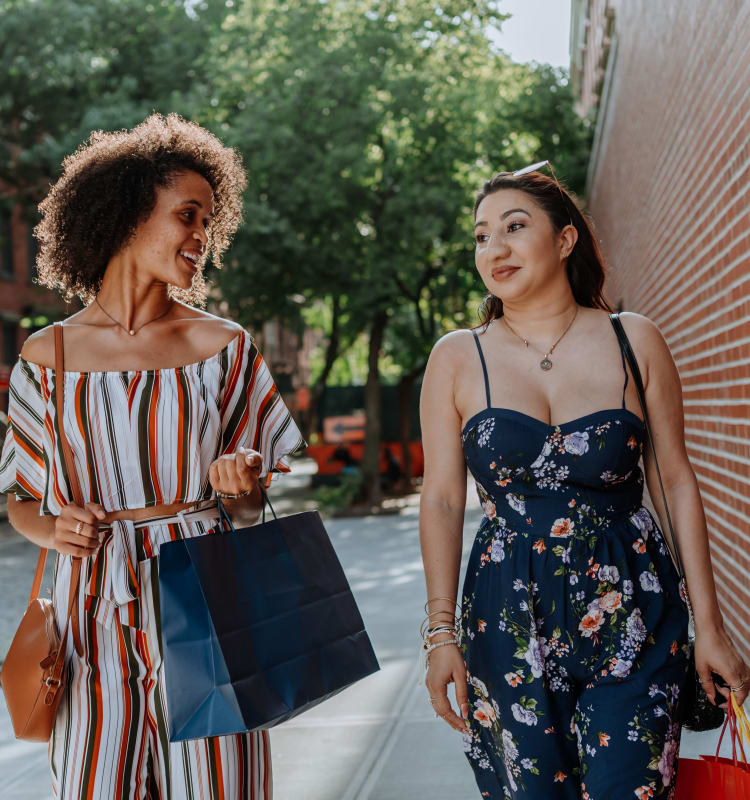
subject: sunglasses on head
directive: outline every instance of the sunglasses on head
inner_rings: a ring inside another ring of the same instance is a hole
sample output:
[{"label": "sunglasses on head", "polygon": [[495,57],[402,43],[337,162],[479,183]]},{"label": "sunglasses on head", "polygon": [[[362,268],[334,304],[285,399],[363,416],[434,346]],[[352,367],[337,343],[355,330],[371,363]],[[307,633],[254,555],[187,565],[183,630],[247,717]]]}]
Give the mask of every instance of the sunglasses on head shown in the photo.
[{"label": "sunglasses on head", "polygon": [[549,160],[544,160],[530,165],[511,173],[515,177],[537,170],[545,165],[549,167],[552,176],[560,192],[564,207],[568,210],[570,222],[570,224],[575,227],[572,221],[572,216],[560,184],[556,176],[553,168]]}]

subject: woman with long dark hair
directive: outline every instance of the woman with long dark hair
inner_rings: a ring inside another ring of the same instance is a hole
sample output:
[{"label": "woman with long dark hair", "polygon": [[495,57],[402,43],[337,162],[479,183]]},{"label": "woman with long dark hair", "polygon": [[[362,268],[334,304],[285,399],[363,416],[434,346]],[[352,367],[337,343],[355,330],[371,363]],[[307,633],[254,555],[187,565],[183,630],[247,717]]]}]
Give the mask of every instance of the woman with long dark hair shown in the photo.
[{"label": "woman with long dark hair", "polygon": [[[585,798],[598,799],[672,797],[680,735],[680,695],[688,676],[688,612],[678,587],[678,575],[658,523],[642,504],[644,475],[638,464],[643,454],[646,481],[662,524],[664,509],[635,388],[602,295],[604,268],[592,227],[560,185],[536,170],[524,174],[500,173],[483,185],[474,207],[476,268],[488,291],[478,329],[451,332],[434,345],[420,394],[425,470],[421,502],[420,529],[427,588],[428,691],[434,711],[464,735],[464,748],[483,798]],[[741,704],[750,688],[750,672],[724,630],[712,575],[706,526],[697,482],[686,453],[680,381],[673,359],[657,326],[643,315],[627,312],[620,315],[643,377],[654,442],[685,568],[696,623],[695,666],[711,700],[725,700],[732,689]],[[458,586],[467,465],[474,479],[484,515],[471,552],[459,606],[460,632],[455,630],[454,609]],[[459,714],[451,708],[446,686],[454,681]],[[711,671],[723,676],[728,688],[713,685]]]},{"label": "woman with long dark hair", "polygon": [[[38,271],[41,284],[83,299],[85,307],[64,321],[64,373],[57,382],[52,326],[35,333],[25,343],[11,376],[8,429],[0,463],[0,491],[9,492],[9,519],[16,530],[42,547],[57,550],[53,599],[60,635],[66,626],[73,557],[82,558],[81,578],[67,648],[67,680],[48,749],[55,795],[66,800],[162,797],[270,800],[272,793],[270,752],[267,731],[170,744],[159,621],[158,556],[160,545],[172,540],[210,534],[219,529],[216,496],[223,497],[231,514],[255,520],[261,505],[261,488],[275,472],[289,472],[287,457],[304,443],[252,338],[240,325],[202,310],[208,291],[202,272],[209,257],[217,265],[240,221],[245,175],[239,155],[206,130],[173,114],[165,117],[154,114],[130,131],[97,132],[64,162],[64,172],[40,207]],[[75,504],[60,443],[62,427],[72,450],[85,505]],[[63,427],[57,415],[56,397],[63,391]]]}]

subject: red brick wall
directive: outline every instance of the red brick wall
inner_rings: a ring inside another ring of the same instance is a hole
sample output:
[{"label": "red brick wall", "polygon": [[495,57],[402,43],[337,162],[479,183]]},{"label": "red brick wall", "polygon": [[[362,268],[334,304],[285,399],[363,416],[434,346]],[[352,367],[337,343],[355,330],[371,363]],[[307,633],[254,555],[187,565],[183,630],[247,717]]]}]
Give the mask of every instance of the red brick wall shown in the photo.
[{"label": "red brick wall", "polygon": [[606,293],[612,302],[622,301],[623,308],[643,313],[658,324],[673,353],[682,380],[688,452],[701,488],[710,535],[713,563],[726,624],[746,656],[750,655],[750,53],[750,3],[739,0],[632,0],[616,3],[616,55],[612,62],[610,90],[599,108],[599,121],[605,119],[590,173],[589,204],[610,270]]}]

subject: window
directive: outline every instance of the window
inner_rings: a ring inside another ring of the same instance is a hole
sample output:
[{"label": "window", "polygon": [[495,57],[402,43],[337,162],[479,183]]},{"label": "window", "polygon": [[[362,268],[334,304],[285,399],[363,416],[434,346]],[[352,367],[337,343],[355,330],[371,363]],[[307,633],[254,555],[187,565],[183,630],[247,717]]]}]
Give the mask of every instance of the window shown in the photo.
[{"label": "window", "polygon": [[16,361],[18,357],[18,346],[17,344],[18,338],[17,334],[18,328],[16,321],[2,320],[2,359],[4,364],[9,365],[13,365]]},{"label": "window", "polygon": [[0,278],[8,279],[13,277],[13,250],[12,245],[10,215],[5,209],[0,208]]},{"label": "window", "polygon": [[28,252],[28,267],[29,283],[35,283],[37,278],[36,259],[38,248],[37,240],[33,234],[33,224],[29,223],[28,226],[27,244]]}]

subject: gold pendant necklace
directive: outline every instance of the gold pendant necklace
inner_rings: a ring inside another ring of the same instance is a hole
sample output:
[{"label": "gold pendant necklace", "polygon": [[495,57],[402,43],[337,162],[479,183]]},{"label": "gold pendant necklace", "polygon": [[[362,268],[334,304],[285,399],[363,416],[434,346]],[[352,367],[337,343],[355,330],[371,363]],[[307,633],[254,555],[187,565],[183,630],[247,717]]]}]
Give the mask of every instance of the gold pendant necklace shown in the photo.
[{"label": "gold pendant necklace", "polygon": [[[556,346],[570,328],[578,313],[578,306],[576,306],[576,310],[569,324],[548,351],[543,353],[544,357],[539,363],[540,368],[544,371],[548,371],[552,368],[553,363],[550,357]],[[528,348],[529,344],[528,340],[518,334],[510,325],[504,315],[501,318],[511,332],[524,342],[525,346]],[[539,352],[543,352],[534,347]]]},{"label": "gold pendant necklace", "polygon": [[104,309],[102,305],[99,302],[97,297],[94,300],[101,310],[114,322],[123,330],[130,335],[133,336],[145,326],[162,318],[170,311],[173,306],[174,302],[172,301],[165,312],[143,324],[137,329],[127,329],[116,319]]}]

